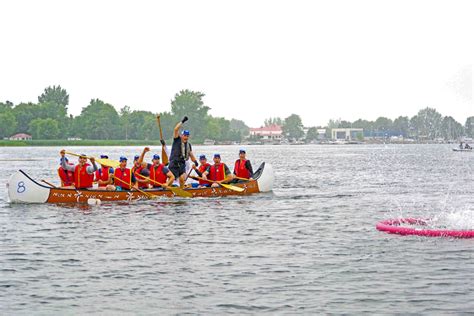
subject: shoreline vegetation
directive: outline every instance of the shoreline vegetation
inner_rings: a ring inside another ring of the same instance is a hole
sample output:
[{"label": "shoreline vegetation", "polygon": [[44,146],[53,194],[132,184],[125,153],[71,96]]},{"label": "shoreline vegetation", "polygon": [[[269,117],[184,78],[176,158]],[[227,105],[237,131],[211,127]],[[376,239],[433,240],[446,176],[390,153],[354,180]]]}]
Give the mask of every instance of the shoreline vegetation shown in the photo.
[{"label": "shoreline vegetation", "polygon": [[197,144],[212,144],[221,145],[240,144],[244,145],[261,144],[297,144],[310,143],[314,144],[373,143],[451,143],[474,139],[474,116],[468,117],[463,125],[450,116],[444,116],[433,108],[423,108],[414,117],[400,116],[394,119],[379,117],[374,121],[359,119],[353,122],[339,119],[331,120],[324,126],[305,127],[300,116],[295,113],[286,118],[270,117],[258,128],[250,129],[244,121],[213,116],[208,112],[212,109],[205,105],[203,99],[205,94],[199,91],[183,90],[179,91],[170,102],[169,112],[163,109],[165,105],[149,106],[149,111],[133,110],[127,105],[117,111],[116,107],[99,99],[92,99],[89,104],[83,107],[80,115],[74,116],[68,113],[69,97],[67,91],[59,86],[48,86],[38,98],[37,104],[32,102],[15,104],[9,101],[0,102],[0,146],[128,146],[159,145],[160,134],[157,124],[158,116],[161,123],[164,138],[169,146],[174,125],[185,116],[190,117],[184,128],[191,131],[192,143]]},{"label": "shoreline vegetation", "polygon": [[[57,140],[0,140],[0,147],[64,147],[109,146],[131,147],[136,146],[152,146],[161,147],[161,144],[159,140],[64,140],[61,139]],[[417,141],[394,141],[378,139],[373,139],[360,142],[341,142],[337,143],[333,142],[321,142],[301,143],[283,144],[261,143],[216,143],[215,146],[232,145],[296,145],[354,145],[389,144],[454,144],[458,145],[458,143],[449,141],[443,142],[431,140]],[[201,143],[194,142],[193,145],[206,146],[214,146]],[[167,142],[167,144],[171,144],[171,142]]]}]

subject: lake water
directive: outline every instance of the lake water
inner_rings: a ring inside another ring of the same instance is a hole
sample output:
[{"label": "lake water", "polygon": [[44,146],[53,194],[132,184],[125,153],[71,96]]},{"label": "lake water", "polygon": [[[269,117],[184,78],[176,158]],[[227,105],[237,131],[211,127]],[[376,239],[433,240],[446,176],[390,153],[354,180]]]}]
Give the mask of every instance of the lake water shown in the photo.
[{"label": "lake water", "polygon": [[[381,314],[390,313],[458,314],[474,312],[474,240],[391,235],[375,230],[375,224],[381,220],[396,217],[440,217],[447,228],[474,228],[474,153],[454,153],[449,145],[365,145],[327,146],[247,146],[247,153],[255,168],[261,160],[271,163],[275,170],[275,185],[272,193],[249,196],[191,200],[175,199],[106,204],[92,207],[81,205],[62,206],[8,204],[5,186],[0,192],[0,314],[248,314]],[[48,179],[56,183],[60,148],[0,148],[0,179],[3,187],[12,171],[21,168],[36,179]],[[126,153],[130,158],[142,148],[127,147],[97,148],[68,148],[93,155],[108,153],[112,159]],[[239,146],[196,147],[196,154],[221,152],[224,161],[230,162],[236,159]],[[39,159],[35,161],[17,161],[26,158]]]}]

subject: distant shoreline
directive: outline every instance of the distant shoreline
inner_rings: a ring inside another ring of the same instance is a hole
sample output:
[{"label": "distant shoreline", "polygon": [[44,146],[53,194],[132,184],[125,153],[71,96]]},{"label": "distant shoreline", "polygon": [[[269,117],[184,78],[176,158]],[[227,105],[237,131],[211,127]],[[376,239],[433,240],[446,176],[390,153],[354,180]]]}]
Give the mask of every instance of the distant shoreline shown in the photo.
[{"label": "distant shoreline", "polygon": [[[42,147],[55,146],[59,147],[84,146],[146,146],[161,146],[160,140],[0,140],[0,147]],[[258,146],[261,145],[273,145],[277,146],[284,145],[312,145],[333,146],[356,145],[392,144],[452,144],[457,145],[460,143],[454,142],[440,142],[423,140],[425,141],[393,141],[378,139],[376,140],[367,140],[363,142],[335,143],[313,143],[283,144],[261,143],[242,143],[241,146],[254,145]],[[198,143],[192,142],[194,145],[209,146],[208,144]],[[218,143],[214,145],[240,145],[238,144],[230,144]],[[167,145],[171,146],[171,141],[167,141]]]}]

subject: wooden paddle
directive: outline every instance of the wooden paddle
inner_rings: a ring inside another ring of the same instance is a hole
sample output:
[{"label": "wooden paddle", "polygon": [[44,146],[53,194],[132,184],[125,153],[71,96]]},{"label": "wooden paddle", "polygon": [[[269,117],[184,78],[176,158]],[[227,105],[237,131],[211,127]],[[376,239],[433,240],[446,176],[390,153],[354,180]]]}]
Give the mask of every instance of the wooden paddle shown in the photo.
[{"label": "wooden paddle", "polygon": [[234,175],[234,177],[232,178],[246,181],[250,181],[252,179],[238,177]]},{"label": "wooden paddle", "polygon": [[[135,188],[137,191],[145,195],[147,198],[152,199],[157,198],[157,196],[151,194],[140,189],[136,188]],[[122,179],[115,177],[113,178],[120,181],[119,182],[126,184],[126,185],[131,186],[131,183],[127,183],[127,182],[122,180]]]},{"label": "wooden paddle", "polygon": [[[162,163],[166,165],[167,165],[169,161],[168,156],[166,152],[165,145],[162,144]],[[160,120],[160,116],[158,114],[157,118],[157,122],[159,127],[160,135],[160,140],[163,141],[164,141],[163,136],[161,124]]]},{"label": "wooden paddle", "polygon": [[218,181],[208,180],[210,179],[205,179],[201,177],[192,177],[190,178],[197,179],[210,182],[211,183],[217,183],[223,187],[237,192],[242,192],[246,189],[239,187],[228,184],[218,183]]},{"label": "wooden paddle", "polygon": [[53,188],[58,188],[56,186],[49,182],[43,179],[41,181],[44,183],[48,184],[49,186]]},{"label": "wooden paddle", "polygon": [[[101,159],[103,158],[98,159],[94,157],[86,156],[87,159],[94,158],[96,162],[102,165],[110,167],[117,168],[120,166],[120,162],[115,160],[107,159]],[[82,155],[70,152],[64,152],[67,154],[74,156],[81,157]]]},{"label": "wooden paddle", "polygon": [[[184,190],[178,187],[176,187],[168,186],[167,189],[168,189],[178,196],[183,197],[192,198],[193,196],[191,193]],[[160,182],[155,181],[150,178],[139,174],[138,176],[151,182],[158,185],[163,186],[163,183],[158,183]]]}]

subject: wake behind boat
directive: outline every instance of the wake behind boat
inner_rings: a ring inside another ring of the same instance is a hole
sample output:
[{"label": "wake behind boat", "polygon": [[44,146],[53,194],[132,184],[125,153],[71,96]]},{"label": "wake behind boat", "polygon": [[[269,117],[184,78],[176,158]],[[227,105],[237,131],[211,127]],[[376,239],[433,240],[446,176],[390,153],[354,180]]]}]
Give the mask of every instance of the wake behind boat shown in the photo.
[{"label": "wake behind boat", "polygon": [[[147,199],[151,196],[156,197],[175,197],[174,193],[170,190],[152,189],[141,191],[130,190],[116,191],[108,191],[89,189],[77,189],[57,188],[48,186],[41,184],[33,179],[23,171],[19,170],[11,176],[7,184],[9,201],[13,203],[88,203],[89,199],[99,200],[103,202],[114,201],[127,201]],[[232,185],[244,189],[240,192],[223,187],[191,188],[185,189],[185,191],[191,193],[193,197],[217,197],[235,195],[248,195],[256,193],[272,191],[274,179],[273,169],[271,165],[263,162],[254,174],[254,178],[248,181],[234,184]]]}]

